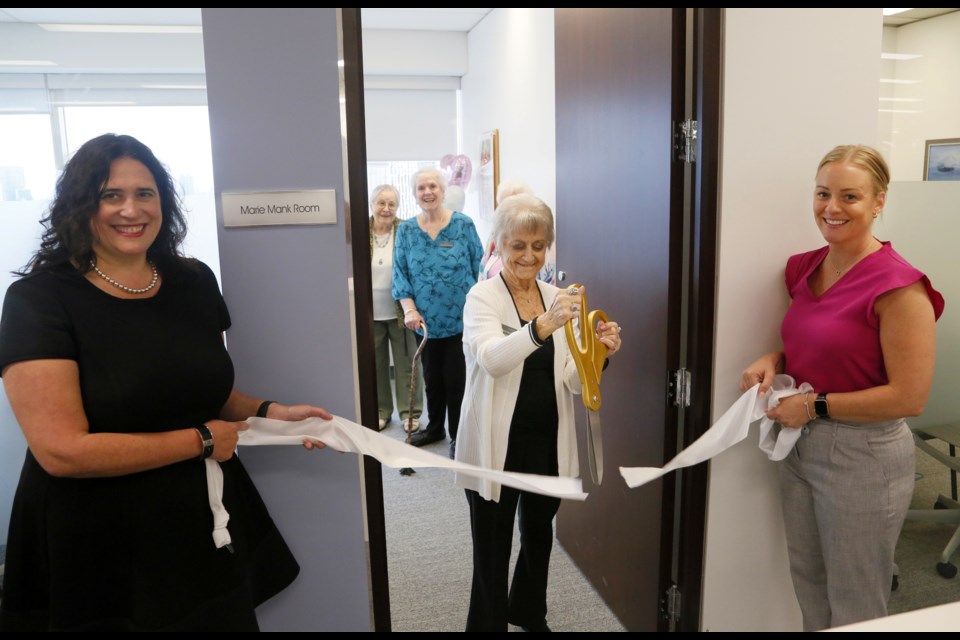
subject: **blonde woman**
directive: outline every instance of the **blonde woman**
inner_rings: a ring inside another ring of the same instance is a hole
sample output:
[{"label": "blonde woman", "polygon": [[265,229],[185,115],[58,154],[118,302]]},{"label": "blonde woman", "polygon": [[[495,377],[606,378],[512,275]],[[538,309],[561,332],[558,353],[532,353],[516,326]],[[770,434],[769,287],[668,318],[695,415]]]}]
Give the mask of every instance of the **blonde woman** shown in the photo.
[{"label": "blonde woman", "polygon": [[915,445],[905,418],[922,414],[932,381],[935,349],[935,323],[945,304],[927,277],[873,234],[873,223],[883,210],[890,176],[887,164],[876,150],[862,145],[842,145],[828,152],[818,165],[813,196],[813,218],[827,245],[789,258],[784,279],[792,301],[780,328],[784,348],[761,356],[743,371],[740,387],[743,392],[760,383],[760,393],[766,392],[777,373],[787,373],[799,384],[810,383],[815,392],[787,397],[766,414],[785,428],[802,429],[802,436],[780,466],[780,483],[791,574],[807,632],[885,616],[892,583],[895,547],[913,494]]}]

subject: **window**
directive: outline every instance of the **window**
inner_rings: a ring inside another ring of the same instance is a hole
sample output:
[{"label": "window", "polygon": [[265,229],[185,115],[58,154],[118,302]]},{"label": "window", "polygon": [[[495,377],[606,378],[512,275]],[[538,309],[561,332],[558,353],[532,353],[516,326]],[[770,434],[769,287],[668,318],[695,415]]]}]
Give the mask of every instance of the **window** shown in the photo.
[{"label": "window", "polygon": [[[0,270],[8,272],[22,267],[37,248],[41,229],[39,221],[46,214],[62,166],[85,141],[104,133],[131,134],[149,146],[170,171],[181,193],[189,230],[183,252],[207,263],[219,278],[219,262],[211,149],[204,77],[200,76],[170,75],[33,75],[0,74],[0,104],[9,105],[0,112],[0,212],[4,236],[19,239],[0,259]],[[0,282],[1,294],[9,282]]]},{"label": "window", "polygon": [[46,200],[52,197],[57,176],[53,149],[50,117],[46,114],[0,114],[0,187],[0,201],[13,201]]}]

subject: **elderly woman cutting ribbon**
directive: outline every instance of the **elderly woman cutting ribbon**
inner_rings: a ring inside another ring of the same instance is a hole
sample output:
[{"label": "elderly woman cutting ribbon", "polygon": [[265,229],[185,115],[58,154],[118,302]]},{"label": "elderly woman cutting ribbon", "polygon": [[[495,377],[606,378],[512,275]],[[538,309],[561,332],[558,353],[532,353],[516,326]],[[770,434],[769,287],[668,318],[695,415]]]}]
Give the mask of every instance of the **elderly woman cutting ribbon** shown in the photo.
[{"label": "elderly woman cutting ribbon", "polygon": [[[467,364],[467,388],[462,406],[456,460],[492,469],[568,477],[579,476],[574,417],[574,395],[582,391],[577,368],[564,332],[559,330],[580,314],[583,288],[560,289],[536,279],[555,236],[552,212],[540,199],[525,193],[505,200],[497,211],[494,237],[505,265],[497,277],[477,283],[468,293],[464,313],[463,347]],[[552,522],[561,500],[517,490],[489,480],[458,474],[455,481],[465,489],[471,513],[474,571],[466,630],[506,631],[508,622],[533,630],[546,630],[546,591],[548,566],[553,538]],[[611,356],[621,348],[619,328],[616,322],[601,322],[595,327],[579,327],[583,331],[595,331]],[[521,546],[511,589],[507,585],[514,519],[519,505]]]}]

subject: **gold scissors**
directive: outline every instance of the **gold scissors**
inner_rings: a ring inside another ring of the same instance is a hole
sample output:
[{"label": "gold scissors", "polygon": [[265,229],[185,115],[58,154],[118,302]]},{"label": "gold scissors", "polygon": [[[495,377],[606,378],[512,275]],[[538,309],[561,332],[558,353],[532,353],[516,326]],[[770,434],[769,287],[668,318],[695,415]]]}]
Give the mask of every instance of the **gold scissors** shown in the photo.
[{"label": "gold scissors", "polygon": [[[600,341],[595,329],[598,321],[608,322],[608,316],[601,310],[588,311],[586,294],[583,293],[579,319],[580,331],[580,341],[578,342],[574,333],[573,320],[568,321],[565,326],[567,341],[576,364],[582,387],[582,401],[586,409],[589,430],[587,441],[589,466],[592,480],[597,485],[601,484],[603,472],[603,456],[600,417],[599,412],[601,401],[599,385],[608,350],[607,346]],[[575,284],[569,288],[579,288],[583,285]]]}]

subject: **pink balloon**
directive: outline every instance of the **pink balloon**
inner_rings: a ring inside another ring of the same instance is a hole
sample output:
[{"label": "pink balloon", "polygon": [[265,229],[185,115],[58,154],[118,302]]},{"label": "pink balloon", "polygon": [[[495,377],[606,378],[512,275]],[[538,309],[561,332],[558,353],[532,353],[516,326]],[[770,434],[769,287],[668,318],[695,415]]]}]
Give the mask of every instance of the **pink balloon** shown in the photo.
[{"label": "pink balloon", "polygon": [[462,155],[446,154],[441,160],[440,165],[448,184],[459,186],[465,190],[470,181],[472,174],[472,165],[468,156]]}]

